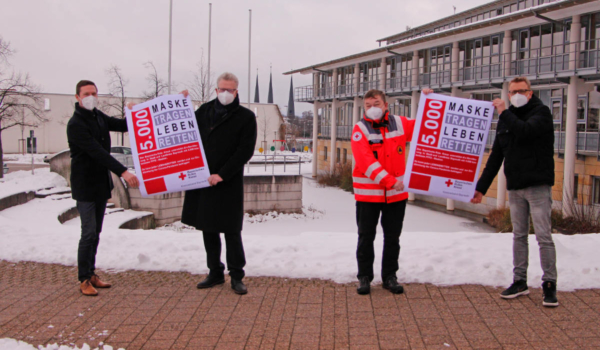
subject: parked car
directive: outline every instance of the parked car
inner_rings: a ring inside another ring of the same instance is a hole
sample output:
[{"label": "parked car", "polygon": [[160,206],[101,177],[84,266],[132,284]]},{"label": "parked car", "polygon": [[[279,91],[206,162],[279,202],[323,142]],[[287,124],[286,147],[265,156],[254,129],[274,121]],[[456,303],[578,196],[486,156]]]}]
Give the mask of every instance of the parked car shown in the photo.
[{"label": "parked car", "polygon": [[6,174],[8,173],[9,169],[7,164],[5,163],[3,163],[3,173]]},{"label": "parked car", "polygon": [[113,146],[110,151],[111,155],[121,163],[128,168],[134,168],[134,166],[132,154],[131,149],[130,147],[120,146]]}]

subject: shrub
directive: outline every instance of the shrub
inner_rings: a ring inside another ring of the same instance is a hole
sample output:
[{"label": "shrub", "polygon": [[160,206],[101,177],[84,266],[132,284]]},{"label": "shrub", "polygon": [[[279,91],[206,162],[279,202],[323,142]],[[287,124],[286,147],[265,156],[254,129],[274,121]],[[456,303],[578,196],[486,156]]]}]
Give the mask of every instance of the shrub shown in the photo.
[{"label": "shrub", "polygon": [[317,177],[318,183],[324,186],[340,187],[342,189],[349,192],[353,193],[352,167],[352,163],[339,163],[335,165],[334,170],[329,170],[324,172]]},{"label": "shrub", "polygon": [[[600,220],[593,207],[589,209],[580,208],[580,211],[576,214],[565,218],[561,210],[553,209],[551,213],[551,221],[552,229],[565,234],[590,233],[595,233],[600,232]],[[509,207],[502,209],[494,209],[489,212],[486,218],[488,224],[495,228],[499,232],[513,232]],[[534,234],[534,227],[531,219],[529,233]]]}]

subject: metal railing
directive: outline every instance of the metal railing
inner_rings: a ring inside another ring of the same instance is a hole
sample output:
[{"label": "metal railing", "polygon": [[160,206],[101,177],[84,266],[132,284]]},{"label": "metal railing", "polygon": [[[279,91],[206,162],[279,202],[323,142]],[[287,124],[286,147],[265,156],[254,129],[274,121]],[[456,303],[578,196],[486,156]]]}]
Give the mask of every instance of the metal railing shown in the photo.
[{"label": "metal railing", "polygon": [[[301,174],[303,161],[301,155],[293,155],[279,154],[273,153],[275,154],[261,155],[255,155],[251,158],[263,158],[260,162],[251,161],[246,164],[244,174],[256,174],[258,175],[267,173],[268,167],[271,167],[271,174],[273,175],[282,171],[287,173],[288,169],[291,172],[295,172],[296,167],[293,165],[297,164],[297,170],[299,175]],[[276,165],[278,169],[276,170]]]},{"label": "metal railing", "polygon": [[[353,126],[351,125],[337,125],[336,128],[337,135],[336,136],[337,139],[348,140],[350,140]],[[329,125],[321,125],[319,128],[319,135],[320,137],[329,138],[331,137],[331,126]]]},{"label": "metal railing", "polygon": [[342,125],[336,127],[337,131],[337,139],[348,140],[350,140],[353,126],[351,125]]},{"label": "metal railing", "polygon": [[483,85],[505,81],[509,81],[516,76],[524,75],[535,81],[537,79],[553,79],[559,76],[564,77],[574,75],[582,76],[596,74],[600,74],[600,38],[576,43],[566,43],[525,50],[517,50],[511,53],[495,54],[473,58],[465,58],[458,61],[457,77],[456,81],[452,82],[452,70],[445,69],[449,64],[421,67],[428,72],[419,73],[416,85],[413,85],[412,77],[415,72],[416,68],[408,69],[401,71],[394,71],[394,77],[385,76],[381,74],[367,77],[367,81],[359,81],[356,90],[354,77],[346,79],[345,83],[336,87],[335,94],[331,85],[323,86],[316,88],[312,85],[296,88],[295,96],[297,101],[302,102],[339,97],[351,97],[364,95],[368,90],[376,88],[380,90],[380,81],[385,81],[384,90],[391,93],[401,91],[407,91],[420,90],[425,87],[437,88],[443,84],[450,84],[454,86],[470,85],[474,83]]},{"label": "metal railing", "polygon": [[[597,131],[577,131],[576,144],[576,152],[600,152],[600,133]],[[565,148],[566,132],[556,130],[554,133],[554,151],[559,154],[564,153]],[[496,137],[496,130],[490,130],[488,136],[486,147],[491,148]]]}]

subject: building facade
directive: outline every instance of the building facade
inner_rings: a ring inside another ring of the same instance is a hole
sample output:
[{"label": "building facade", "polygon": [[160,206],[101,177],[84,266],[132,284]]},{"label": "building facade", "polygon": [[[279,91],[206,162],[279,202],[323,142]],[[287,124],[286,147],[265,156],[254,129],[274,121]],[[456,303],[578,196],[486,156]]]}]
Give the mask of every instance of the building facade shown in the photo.
[{"label": "building facade", "polygon": [[[363,116],[362,97],[369,89],[376,88],[386,93],[391,113],[415,118],[421,89],[430,88],[436,92],[453,96],[490,101],[498,97],[508,101],[508,82],[516,76],[528,76],[534,92],[550,109],[554,117],[556,181],[553,191],[553,199],[559,203],[565,198],[576,199],[587,204],[600,204],[600,126],[600,2],[591,0],[499,0],[378,40],[380,48],[316,64],[286,73],[312,74],[313,84],[295,88],[295,101],[313,103],[315,157],[313,175],[330,169],[338,163],[351,162],[350,138],[352,127]],[[466,203],[456,203],[457,208],[482,213],[507,204],[506,181],[502,170],[484,199],[484,206],[476,206]],[[446,204],[449,209],[454,209],[454,201],[424,196],[420,199]],[[495,136],[494,124],[487,142],[490,148]],[[490,155],[488,146],[482,167]]]},{"label": "building facade", "polygon": [[[74,111],[74,106],[77,101],[74,94],[65,94],[43,93],[40,97],[44,104],[43,108],[46,119],[43,123],[29,117],[26,113],[23,118],[26,124],[38,124],[34,127],[17,125],[2,131],[2,145],[4,153],[21,153],[27,150],[27,140],[30,134],[30,130],[34,131],[36,142],[36,153],[56,153],[68,148],[66,126]],[[249,108],[257,115],[258,139],[256,147],[257,151],[262,145],[270,147],[276,144],[273,140],[281,140],[281,126],[284,122],[278,106],[274,104],[258,103],[251,103]],[[99,95],[99,108],[109,115],[115,115],[115,109],[107,107],[108,104],[117,103],[116,99],[106,95]],[[129,146],[129,137],[127,133],[121,133],[111,132],[111,141],[113,146]],[[127,102],[142,103],[143,98],[127,98]],[[200,103],[194,102],[195,110],[199,107]],[[243,107],[248,107],[248,103],[243,103]]]}]

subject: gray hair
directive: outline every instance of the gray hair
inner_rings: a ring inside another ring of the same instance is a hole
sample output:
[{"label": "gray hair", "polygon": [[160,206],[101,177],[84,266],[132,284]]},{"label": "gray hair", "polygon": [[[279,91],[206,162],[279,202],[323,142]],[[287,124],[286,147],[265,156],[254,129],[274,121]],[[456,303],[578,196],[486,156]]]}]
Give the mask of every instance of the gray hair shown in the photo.
[{"label": "gray hair", "polygon": [[225,72],[220,75],[217,80],[217,88],[219,83],[222,80],[230,81],[234,81],[236,84],[236,89],[239,85],[239,81],[237,77],[232,73],[228,72]]}]

